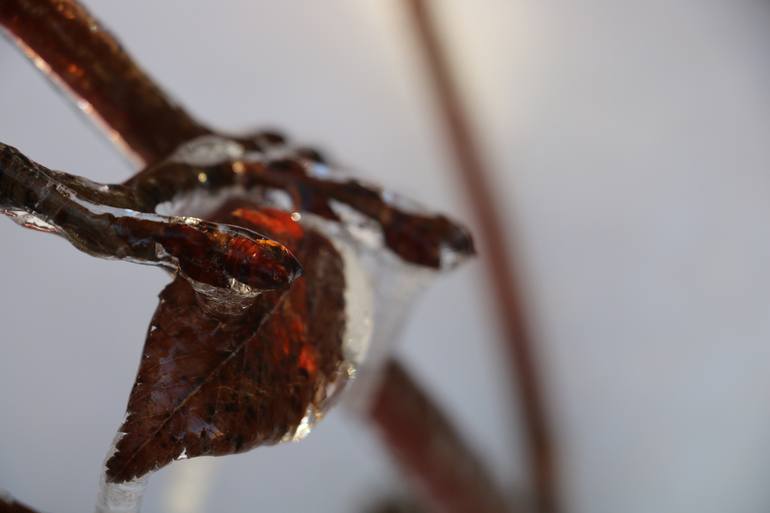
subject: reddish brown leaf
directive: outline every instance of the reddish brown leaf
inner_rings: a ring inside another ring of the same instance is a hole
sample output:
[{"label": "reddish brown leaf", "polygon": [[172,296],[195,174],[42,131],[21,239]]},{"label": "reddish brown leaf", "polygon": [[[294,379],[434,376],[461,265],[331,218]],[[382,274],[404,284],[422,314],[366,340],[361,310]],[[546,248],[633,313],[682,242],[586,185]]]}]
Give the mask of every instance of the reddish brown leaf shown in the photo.
[{"label": "reddish brown leaf", "polygon": [[342,353],[342,339],[344,327],[344,279],[342,259],[331,243],[320,233],[300,227],[286,212],[242,208],[242,204],[231,203],[211,217],[216,221],[234,223],[266,234],[285,244],[305,263],[304,276],[298,279],[288,293],[268,292],[261,294],[249,308],[236,315],[223,314],[200,297],[184,279],[178,278],[161,293],[161,301],[151,324],[136,382],[129,399],[128,416],[120,431],[126,434],[117,443],[117,451],[108,462],[108,479],[117,482],[126,481],[163,466],[180,456],[221,455],[244,451],[262,444],[272,444],[293,436],[305,416],[322,415],[328,388],[345,381],[346,373]]}]

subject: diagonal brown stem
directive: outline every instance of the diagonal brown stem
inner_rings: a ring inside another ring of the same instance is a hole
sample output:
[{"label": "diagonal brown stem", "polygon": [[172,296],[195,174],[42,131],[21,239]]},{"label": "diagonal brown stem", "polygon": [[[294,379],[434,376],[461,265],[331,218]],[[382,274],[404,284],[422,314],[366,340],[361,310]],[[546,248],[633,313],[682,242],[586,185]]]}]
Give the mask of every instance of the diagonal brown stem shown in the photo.
[{"label": "diagonal brown stem", "polygon": [[146,163],[156,161],[168,155],[183,142],[209,131],[168,98],[161,89],[132,59],[109,32],[104,29],[80,4],[71,0],[3,0],[0,4],[0,22],[15,38],[28,57],[41,69],[52,76],[60,85],[78,98],[80,107],[103,123],[113,141],[133,151]]},{"label": "diagonal brown stem", "polygon": [[411,472],[414,482],[428,497],[437,511],[448,513],[498,513],[507,511],[506,501],[483,466],[471,451],[445,416],[411,377],[403,367],[392,360],[385,367],[382,385],[375,395],[369,414],[377,425],[385,442],[399,463]]},{"label": "diagonal brown stem", "polygon": [[533,352],[534,343],[514,270],[505,245],[505,231],[499,222],[501,218],[490,189],[489,173],[483,160],[462,103],[446,54],[442,46],[426,0],[405,0],[405,4],[412,19],[417,38],[427,66],[432,89],[437,100],[439,113],[445,126],[446,135],[456,160],[456,167],[463,182],[481,230],[483,251],[486,256],[490,282],[493,286],[499,318],[506,332],[506,351],[510,358],[515,382],[522,402],[530,463],[538,510],[542,513],[554,513],[559,511],[557,493],[558,487],[553,438],[543,402],[542,388]]}]

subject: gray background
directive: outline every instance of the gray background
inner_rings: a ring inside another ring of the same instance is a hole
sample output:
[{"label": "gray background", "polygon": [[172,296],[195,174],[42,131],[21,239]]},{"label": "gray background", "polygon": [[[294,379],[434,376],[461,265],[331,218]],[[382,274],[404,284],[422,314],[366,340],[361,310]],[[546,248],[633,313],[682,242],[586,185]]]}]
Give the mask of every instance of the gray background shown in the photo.
[{"label": "gray background", "polygon": [[[496,196],[504,207],[510,244],[520,260],[538,332],[565,476],[564,495],[570,511],[587,513],[644,512],[753,513],[770,509],[767,475],[770,470],[770,228],[770,41],[768,4],[757,1],[607,1],[439,0],[440,19],[495,174]],[[320,145],[366,177],[469,221],[468,208],[455,180],[405,18],[394,0],[288,1],[101,1],[86,2],[154,76],[202,119],[231,130],[268,125],[280,127],[299,140]],[[0,223],[0,486],[45,511],[79,513],[92,509],[101,462],[122,417],[156,294],[168,278],[158,270],[88,258],[55,237],[26,231],[3,219]],[[371,434],[350,414],[333,413],[306,441],[221,459],[178,463],[152,477],[145,504],[147,512],[189,513],[196,510],[171,499],[185,482],[208,484],[180,494],[190,498],[200,493],[204,511],[358,512],[372,499],[399,487],[397,474]],[[507,488],[525,477],[514,399],[508,399],[488,289],[477,261],[448,276],[428,292],[406,327],[399,353],[443,403]],[[106,182],[121,181],[133,171],[9,45],[0,41],[0,138],[44,164]]]}]

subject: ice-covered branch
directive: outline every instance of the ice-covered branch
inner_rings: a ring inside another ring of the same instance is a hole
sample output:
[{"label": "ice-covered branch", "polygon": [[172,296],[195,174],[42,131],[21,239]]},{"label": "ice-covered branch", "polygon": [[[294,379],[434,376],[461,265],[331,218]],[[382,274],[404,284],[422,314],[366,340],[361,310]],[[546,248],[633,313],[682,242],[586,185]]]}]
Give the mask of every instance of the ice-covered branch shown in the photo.
[{"label": "ice-covered branch", "polygon": [[0,21],[30,60],[65,90],[74,95],[78,105],[84,112],[102,123],[112,141],[133,152],[145,163],[155,161],[168,155],[183,142],[209,132],[171,100],[154,81],[150,79],[107,30],[78,2],[70,0],[3,0],[0,4]]}]

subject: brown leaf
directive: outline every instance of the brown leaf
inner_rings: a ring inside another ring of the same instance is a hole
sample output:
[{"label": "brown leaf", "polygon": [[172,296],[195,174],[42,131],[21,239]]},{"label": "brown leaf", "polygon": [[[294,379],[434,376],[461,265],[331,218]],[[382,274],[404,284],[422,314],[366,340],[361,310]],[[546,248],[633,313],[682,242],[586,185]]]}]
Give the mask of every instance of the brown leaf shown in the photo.
[{"label": "brown leaf", "polygon": [[306,415],[322,414],[328,388],[345,381],[346,373],[342,353],[342,341],[344,326],[344,279],[342,258],[327,238],[294,222],[288,213],[268,209],[244,208],[244,204],[230,202],[211,218],[216,221],[239,225],[265,234],[286,245],[304,265],[304,276],[296,280],[288,292],[266,292],[257,297],[253,305],[236,315],[222,314],[200,297],[184,279],[178,277],[160,294],[160,303],[151,324],[136,381],[129,400],[127,418],[120,431],[124,433],[107,465],[108,480],[116,482],[126,481],[161,467],[178,458],[205,455],[221,455],[245,451],[259,445],[276,443],[293,435]]}]

